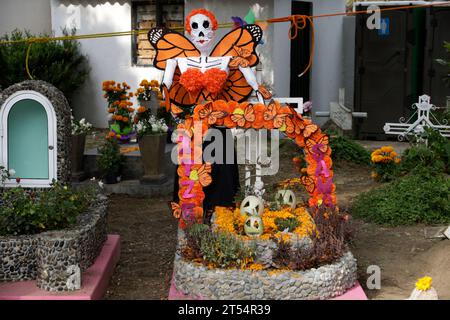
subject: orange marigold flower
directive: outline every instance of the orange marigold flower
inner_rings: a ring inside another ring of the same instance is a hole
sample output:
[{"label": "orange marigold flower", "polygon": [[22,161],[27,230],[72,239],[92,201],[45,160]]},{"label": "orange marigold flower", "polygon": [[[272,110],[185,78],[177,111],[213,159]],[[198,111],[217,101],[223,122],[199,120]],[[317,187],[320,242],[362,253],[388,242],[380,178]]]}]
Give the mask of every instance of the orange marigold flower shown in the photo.
[{"label": "orange marigold flower", "polygon": [[139,113],[143,113],[147,111],[147,108],[143,106],[142,106],[138,108],[137,112]]}]

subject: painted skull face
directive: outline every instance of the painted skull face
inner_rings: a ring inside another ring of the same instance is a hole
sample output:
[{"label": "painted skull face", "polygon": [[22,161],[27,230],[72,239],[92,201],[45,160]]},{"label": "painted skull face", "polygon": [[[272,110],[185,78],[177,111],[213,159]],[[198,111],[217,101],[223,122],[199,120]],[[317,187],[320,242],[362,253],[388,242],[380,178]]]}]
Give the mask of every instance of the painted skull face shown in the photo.
[{"label": "painted skull face", "polygon": [[212,45],[213,41],[212,41],[215,35],[215,31],[213,29],[212,22],[210,18],[205,15],[201,14],[196,14],[190,18],[190,25],[192,30],[190,34],[192,42],[196,45],[196,47],[202,51],[208,49]]}]

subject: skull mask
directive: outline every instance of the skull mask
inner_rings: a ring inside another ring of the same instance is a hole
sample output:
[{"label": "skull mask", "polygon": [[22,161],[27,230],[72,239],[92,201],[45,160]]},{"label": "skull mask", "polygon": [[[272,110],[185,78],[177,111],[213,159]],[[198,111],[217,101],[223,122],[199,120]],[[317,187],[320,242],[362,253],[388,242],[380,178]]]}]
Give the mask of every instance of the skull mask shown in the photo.
[{"label": "skull mask", "polygon": [[190,25],[191,29],[190,36],[192,41],[198,49],[202,52],[204,52],[210,48],[213,42],[215,35],[215,30],[214,32],[211,19],[207,16],[203,14],[194,14],[190,19]]}]

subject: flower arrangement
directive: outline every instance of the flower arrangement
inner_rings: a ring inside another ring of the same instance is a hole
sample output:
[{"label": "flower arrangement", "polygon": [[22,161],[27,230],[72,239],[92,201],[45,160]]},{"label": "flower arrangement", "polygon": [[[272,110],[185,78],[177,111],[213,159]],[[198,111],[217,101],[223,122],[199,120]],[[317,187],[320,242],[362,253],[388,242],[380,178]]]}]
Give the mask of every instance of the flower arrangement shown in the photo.
[{"label": "flower arrangement", "polygon": [[151,135],[164,133],[168,133],[168,127],[164,119],[157,119],[154,115],[149,115],[149,110],[144,107],[140,107],[136,116],[135,120],[136,124],[135,123],[136,132],[139,138],[145,135]]},{"label": "flower arrangement", "polygon": [[[283,237],[288,238],[292,235],[297,236],[300,238],[307,236],[315,230],[314,223],[307,211],[304,207],[299,207],[295,209],[291,209],[289,206],[281,209],[272,211],[268,208],[265,209],[261,217],[264,225],[264,232],[259,238],[263,240],[268,240],[273,237]],[[223,207],[216,207],[216,212],[215,223],[217,230],[235,235],[239,235],[245,239],[251,239],[244,234],[244,224],[248,216],[241,214],[240,209],[231,209]],[[295,220],[294,229],[292,230],[285,227],[289,222],[291,220]]]},{"label": "flower arrangement", "polygon": [[145,101],[149,101],[152,100],[152,93],[157,93],[157,98],[162,101],[162,95],[160,89],[160,85],[158,81],[157,80],[153,80],[149,81],[145,79],[140,82],[139,87],[135,93],[137,100],[141,103]]},{"label": "flower arrangement", "polygon": [[83,118],[79,120],[75,120],[74,116],[72,114],[71,119],[71,127],[72,135],[76,135],[80,134],[87,133],[92,129],[92,124],[88,122],[87,122],[85,118]]},{"label": "flower arrangement", "polygon": [[398,165],[401,161],[397,154],[391,146],[384,146],[372,152],[371,157],[372,166],[374,170],[371,175],[373,179],[386,182],[392,180],[396,176],[398,169]]},{"label": "flower arrangement", "polygon": [[131,87],[125,82],[121,83],[117,83],[114,81],[104,81],[103,84],[104,97],[108,102],[108,111],[111,115],[110,119],[113,122],[110,126],[111,136],[122,142],[127,142],[130,140],[132,133],[132,115],[134,112],[133,104],[130,100],[133,96],[132,92],[128,93]]},{"label": "flower arrangement", "polygon": [[432,285],[432,278],[428,276],[425,276],[425,277],[418,279],[415,285],[416,289],[422,291],[426,291],[430,289]]}]

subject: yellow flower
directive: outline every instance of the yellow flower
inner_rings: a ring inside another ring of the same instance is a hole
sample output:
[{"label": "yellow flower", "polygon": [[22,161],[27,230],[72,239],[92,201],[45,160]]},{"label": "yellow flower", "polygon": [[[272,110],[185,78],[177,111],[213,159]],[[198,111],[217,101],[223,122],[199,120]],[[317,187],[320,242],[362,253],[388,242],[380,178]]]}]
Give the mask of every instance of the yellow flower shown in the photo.
[{"label": "yellow flower", "polygon": [[430,289],[432,285],[432,278],[428,276],[425,276],[425,277],[418,279],[418,280],[415,285],[417,290],[426,291]]}]

